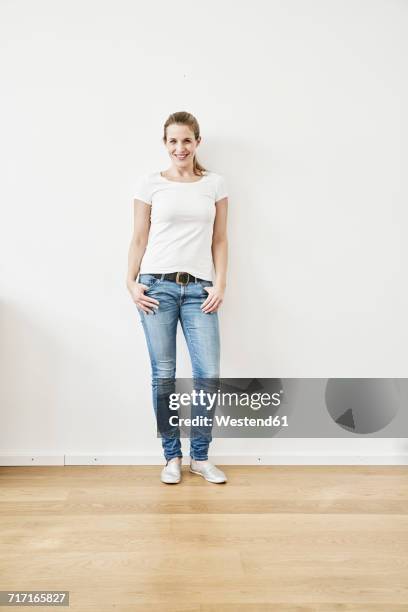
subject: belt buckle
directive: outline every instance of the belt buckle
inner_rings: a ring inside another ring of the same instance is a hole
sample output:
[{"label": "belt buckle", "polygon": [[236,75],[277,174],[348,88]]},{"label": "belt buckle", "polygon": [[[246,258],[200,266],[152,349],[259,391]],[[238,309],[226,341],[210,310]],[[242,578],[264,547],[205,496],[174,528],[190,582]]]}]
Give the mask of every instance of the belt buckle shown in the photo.
[{"label": "belt buckle", "polygon": [[[189,281],[189,273],[183,272],[177,272],[176,277],[176,283],[183,285],[187,285]],[[186,282],[184,282],[181,280],[180,279],[180,275],[185,276],[186,278]]]}]

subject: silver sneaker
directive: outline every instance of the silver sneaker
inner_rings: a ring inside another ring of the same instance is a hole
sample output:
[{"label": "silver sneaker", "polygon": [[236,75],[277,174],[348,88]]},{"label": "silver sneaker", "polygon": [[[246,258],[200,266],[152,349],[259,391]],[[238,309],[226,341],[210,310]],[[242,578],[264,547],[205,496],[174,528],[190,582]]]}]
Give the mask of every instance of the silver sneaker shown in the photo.
[{"label": "silver sneaker", "polygon": [[171,461],[171,460],[166,463],[166,466],[162,469],[161,474],[161,480],[163,483],[172,484],[179,483],[181,480],[181,461]]},{"label": "silver sneaker", "polygon": [[207,481],[214,483],[222,483],[227,482],[227,478],[224,472],[208,461],[202,464],[195,461],[196,460],[191,459],[190,466],[190,472],[203,476]]}]

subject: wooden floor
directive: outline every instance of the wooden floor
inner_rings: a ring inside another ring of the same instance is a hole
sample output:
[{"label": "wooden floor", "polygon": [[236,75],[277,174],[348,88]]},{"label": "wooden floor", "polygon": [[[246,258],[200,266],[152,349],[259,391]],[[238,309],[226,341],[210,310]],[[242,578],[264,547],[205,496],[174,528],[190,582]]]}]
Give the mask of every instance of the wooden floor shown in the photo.
[{"label": "wooden floor", "polygon": [[158,478],[162,466],[68,466],[64,467],[0,467],[0,590],[70,590],[70,611],[114,612],[397,612],[408,611],[408,467],[390,466],[221,466],[229,478],[229,483],[218,485],[209,483],[183,466],[183,481],[177,485],[163,485]]}]

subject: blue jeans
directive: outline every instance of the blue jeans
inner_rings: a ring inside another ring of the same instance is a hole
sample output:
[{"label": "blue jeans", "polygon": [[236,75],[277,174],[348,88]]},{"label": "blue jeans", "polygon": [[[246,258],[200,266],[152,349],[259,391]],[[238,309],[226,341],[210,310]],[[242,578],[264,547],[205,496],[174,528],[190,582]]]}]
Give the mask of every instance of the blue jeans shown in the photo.
[{"label": "blue jeans", "polygon": [[[204,313],[200,308],[209,293],[203,287],[213,286],[212,281],[202,281],[190,282],[184,286],[173,281],[157,278],[150,274],[139,274],[139,282],[148,286],[145,295],[159,300],[159,306],[151,315],[138,308],[147,343],[151,364],[153,405],[156,419],[168,413],[168,396],[175,390],[176,358],[176,341],[177,327],[179,319],[185,337],[191,360],[194,385],[196,390],[205,389],[216,393],[219,375],[220,353],[219,324],[218,312]],[[210,425],[190,426],[190,455],[193,460],[208,460],[208,450],[212,437]],[[183,457],[178,426],[161,430],[158,422],[165,457],[167,461],[175,457]],[[192,405],[191,416],[214,416],[207,409],[204,401],[197,406]]]}]

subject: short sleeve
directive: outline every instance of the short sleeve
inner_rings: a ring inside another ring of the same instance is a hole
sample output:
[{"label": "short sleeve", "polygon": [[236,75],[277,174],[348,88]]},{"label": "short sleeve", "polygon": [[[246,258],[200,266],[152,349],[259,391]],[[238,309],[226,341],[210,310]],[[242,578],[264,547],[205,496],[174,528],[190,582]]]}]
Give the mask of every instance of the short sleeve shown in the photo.
[{"label": "short sleeve", "polygon": [[142,175],[144,176],[140,176],[136,179],[136,183],[133,194],[134,199],[137,199],[151,205],[152,201],[152,194],[151,185],[149,179],[147,175]]},{"label": "short sleeve", "polygon": [[216,202],[228,196],[228,192],[226,182],[223,176],[221,175],[216,175],[216,187],[215,202]]}]

